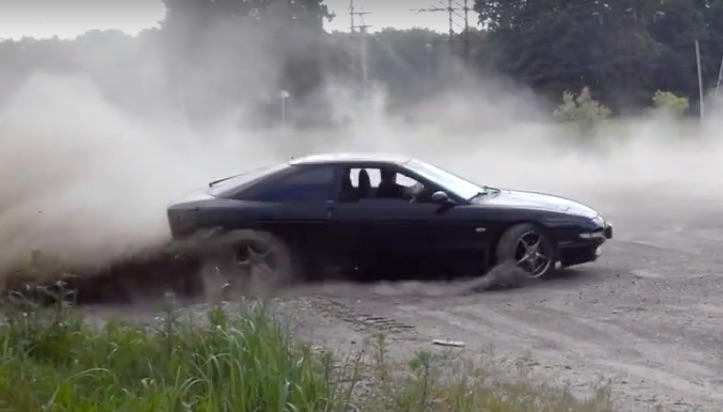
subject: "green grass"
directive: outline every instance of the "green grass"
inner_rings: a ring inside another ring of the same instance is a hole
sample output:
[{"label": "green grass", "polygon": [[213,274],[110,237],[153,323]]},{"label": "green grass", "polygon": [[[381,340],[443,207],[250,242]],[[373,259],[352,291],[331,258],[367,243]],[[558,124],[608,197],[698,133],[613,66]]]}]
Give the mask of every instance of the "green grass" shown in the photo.
[{"label": "green grass", "polygon": [[3,307],[5,319],[0,327],[0,411],[130,411],[214,411],[345,411],[488,411],[492,412],[531,411],[612,411],[606,391],[601,390],[590,400],[577,400],[565,391],[532,384],[528,381],[504,382],[474,365],[453,366],[427,352],[416,353],[404,364],[396,364],[385,357],[387,345],[382,335],[377,336],[366,350],[337,357],[329,352],[320,352],[292,341],[284,329],[269,316],[262,306],[253,305],[231,316],[219,308],[208,309],[206,322],[193,322],[176,318],[171,310],[164,312],[154,327],[113,322],[92,326],[75,311],[61,306],[41,310],[23,302]]}]

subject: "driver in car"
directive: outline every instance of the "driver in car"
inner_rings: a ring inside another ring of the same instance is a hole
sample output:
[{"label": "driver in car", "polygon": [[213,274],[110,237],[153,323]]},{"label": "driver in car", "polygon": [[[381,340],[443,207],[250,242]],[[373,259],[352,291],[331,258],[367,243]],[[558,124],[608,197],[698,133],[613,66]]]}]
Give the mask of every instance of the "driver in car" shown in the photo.
[{"label": "driver in car", "polygon": [[385,169],[380,170],[380,182],[379,186],[377,190],[377,197],[384,198],[403,198],[405,191],[405,187],[396,183],[396,173],[393,171]]}]

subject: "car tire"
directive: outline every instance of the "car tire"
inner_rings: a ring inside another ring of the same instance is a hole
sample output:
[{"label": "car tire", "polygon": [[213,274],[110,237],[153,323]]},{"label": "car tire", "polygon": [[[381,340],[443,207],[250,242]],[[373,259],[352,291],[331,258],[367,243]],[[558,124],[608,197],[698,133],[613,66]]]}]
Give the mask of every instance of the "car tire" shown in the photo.
[{"label": "car tire", "polygon": [[204,253],[204,266],[205,292],[206,296],[221,294],[224,299],[241,296],[248,297],[268,297],[298,281],[300,272],[295,254],[284,240],[267,231],[244,229],[222,233]]},{"label": "car tire", "polygon": [[[517,267],[521,268],[523,273],[529,278],[543,278],[555,269],[555,248],[553,240],[542,226],[532,223],[521,223],[508,228],[501,236],[496,247],[496,256],[497,264],[510,261],[514,261]],[[520,261],[526,257],[528,259]]]}]

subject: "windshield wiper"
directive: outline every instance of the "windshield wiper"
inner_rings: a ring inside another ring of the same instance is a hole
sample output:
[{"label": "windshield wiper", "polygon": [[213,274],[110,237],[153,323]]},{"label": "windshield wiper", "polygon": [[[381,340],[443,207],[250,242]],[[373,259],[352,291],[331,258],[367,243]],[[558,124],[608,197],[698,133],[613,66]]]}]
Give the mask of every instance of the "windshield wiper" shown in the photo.
[{"label": "windshield wiper", "polygon": [[468,202],[473,200],[478,197],[485,195],[489,194],[488,193],[488,192],[484,190],[479,192],[467,199]]},{"label": "windshield wiper", "polygon": [[470,197],[467,201],[470,201],[481,196],[490,194],[490,192],[496,193],[500,193],[501,191],[500,189],[488,186],[482,186],[483,190]]}]

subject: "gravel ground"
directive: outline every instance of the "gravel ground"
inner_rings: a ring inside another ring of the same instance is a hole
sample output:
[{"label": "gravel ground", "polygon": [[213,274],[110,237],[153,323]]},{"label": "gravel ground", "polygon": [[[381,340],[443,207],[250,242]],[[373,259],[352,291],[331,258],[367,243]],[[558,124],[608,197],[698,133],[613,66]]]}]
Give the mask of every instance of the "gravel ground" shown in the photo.
[{"label": "gravel ground", "polygon": [[[463,293],[464,283],[445,284],[414,282],[361,285],[342,282],[294,289],[275,301],[275,306],[300,337],[314,343],[344,351],[358,347],[375,332],[386,332],[391,357],[407,355],[420,348],[435,351],[456,351],[461,355],[483,360],[488,365],[510,371],[517,370],[521,363],[539,379],[568,386],[581,395],[603,379],[611,381],[616,399],[625,411],[723,411],[723,276],[719,246],[723,241],[723,221],[715,217],[720,206],[711,202],[685,202],[659,198],[652,204],[648,199],[628,195],[625,203],[618,199],[597,205],[616,226],[615,239],[605,246],[602,258],[598,262],[563,272],[554,278],[518,289],[472,294]],[[432,345],[433,339],[448,339],[465,342],[464,348],[449,348]],[[105,317],[114,310],[105,309],[95,315]]]}]

